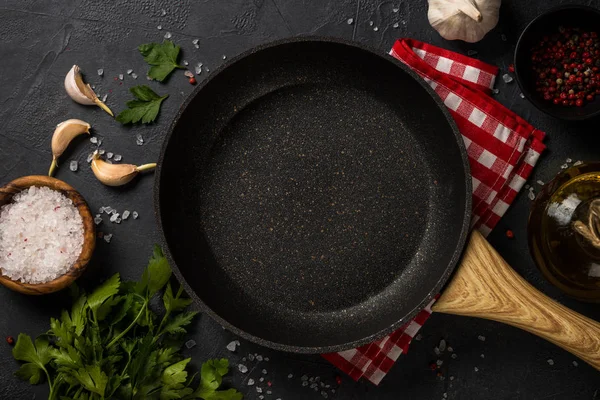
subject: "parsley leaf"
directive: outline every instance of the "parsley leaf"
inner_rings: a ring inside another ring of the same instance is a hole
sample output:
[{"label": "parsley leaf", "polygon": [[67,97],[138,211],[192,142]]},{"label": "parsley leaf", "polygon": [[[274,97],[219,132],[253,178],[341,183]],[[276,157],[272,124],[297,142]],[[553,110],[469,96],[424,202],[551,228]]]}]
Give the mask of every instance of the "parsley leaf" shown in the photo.
[{"label": "parsley leaf", "polygon": [[87,299],[87,303],[95,317],[98,309],[106,300],[118,293],[119,288],[120,284],[120,279],[119,274],[115,274],[101,285],[89,295]]},{"label": "parsley leaf", "polygon": [[201,371],[201,375],[200,384],[191,398],[200,398],[206,400],[241,400],[243,396],[234,389],[219,391],[216,389],[221,385],[223,376],[228,372],[229,367],[229,363],[227,359],[211,359],[202,364]]},{"label": "parsley leaf", "polygon": [[198,312],[192,311],[188,311],[190,312],[185,312],[178,314],[167,322],[164,326],[162,331],[165,333],[174,334],[181,333],[185,333],[185,329],[183,327],[191,323],[191,322],[194,317]]},{"label": "parsley leaf", "polygon": [[170,283],[167,284],[163,297],[163,301],[165,308],[169,313],[179,311],[184,309],[192,303],[192,299],[188,298],[181,298],[183,291],[182,285],[174,298],[172,290]]},{"label": "parsley leaf", "polygon": [[123,124],[143,122],[142,123],[147,124],[153,122],[157,117],[162,103],[169,95],[162,96],[162,97],[155,93],[151,88],[146,85],[141,85],[130,88],[130,91],[137,100],[132,100],[126,103],[128,108],[122,111],[115,119]]},{"label": "parsley leaf", "polygon": [[180,47],[175,45],[172,41],[165,40],[163,43],[153,43],[143,44],[138,47],[138,49],[143,56],[145,61],[152,66],[147,74],[151,78],[161,82],[176,68],[186,68],[178,64],[177,61],[179,55]]},{"label": "parsley leaf", "polygon": [[164,385],[171,387],[175,387],[186,382],[187,377],[187,373],[185,370],[186,365],[191,361],[191,358],[188,358],[176,363],[169,366],[163,371],[161,379]]},{"label": "parsley leaf", "polygon": [[108,378],[106,374],[102,371],[98,365],[92,366],[88,365],[84,368],[80,368],[77,372],[73,372],[73,376],[79,381],[84,388],[91,392],[96,393],[101,396],[104,396],[107,383],[108,383]]},{"label": "parsley leaf", "polygon": [[135,289],[138,294],[144,294],[144,292],[148,291],[148,297],[152,297],[157,292],[165,286],[171,277],[171,270],[167,260],[159,246],[155,246],[152,257],[150,258],[149,263]]},{"label": "parsley leaf", "polygon": [[32,384],[40,383],[42,370],[47,373],[44,365],[48,364],[51,358],[48,340],[42,337],[38,337],[35,341],[35,346],[30,336],[22,333],[20,333],[15,346],[12,351],[13,357],[18,360],[27,361],[27,363],[22,365],[20,369],[16,373],[17,376],[22,379],[27,380]]}]

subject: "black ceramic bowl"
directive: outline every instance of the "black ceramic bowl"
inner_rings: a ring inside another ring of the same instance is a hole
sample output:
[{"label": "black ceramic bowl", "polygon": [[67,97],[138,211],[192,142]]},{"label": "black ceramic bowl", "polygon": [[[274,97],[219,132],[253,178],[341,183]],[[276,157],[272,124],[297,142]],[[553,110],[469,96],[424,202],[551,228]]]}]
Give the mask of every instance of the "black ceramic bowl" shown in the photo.
[{"label": "black ceramic bowl", "polygon": [[591,7],[578,5],[569,5],[554,8],[540,15],[529,24],[522,33],[516,46],[514,64],[516,77],[522,92],[538,109],[552,116],[566,120],[583,120],[600,115],[600,96],[596,96],[595,100],[581,107],[556,105],[543,99],[541,95],[535,91],[535,78],[531,63],[532,48],[537,45],[544,35],[550,35],[558,32],[559,26],[579,28],[585,31],[593,31],[600,32],[600,10]]}]

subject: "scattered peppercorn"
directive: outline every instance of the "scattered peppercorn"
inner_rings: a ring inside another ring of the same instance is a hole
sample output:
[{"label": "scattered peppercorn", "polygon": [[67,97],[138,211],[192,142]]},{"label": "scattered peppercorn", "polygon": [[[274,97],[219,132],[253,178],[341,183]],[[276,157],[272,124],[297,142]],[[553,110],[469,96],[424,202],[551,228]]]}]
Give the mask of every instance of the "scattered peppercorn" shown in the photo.
[{"label": "scattered peppercorn", "polygon": [[506,233],[507,238],[512,239],[514,238],[514,234],[512,230],[507,230]]},{"label": "scattered peppercorn", "polygon": [[13,344],[14,346],[15,341],[13,337],[11,336],[7,336],[6,339],[7,343],[12,346]]},{"label": "scattered peppercorn", "polygon": [[[600,80],[596,77],[600,63],[600,39],[597,32],[585,32],[578,28],[564,27],[560,26],[556,34],[543,36],[542,40],[532,50],[531,58],[533,71],[536,78],[535,84],[536,90],[544,99],[557,105],[581,107],[594,100],[596,95],[600,93]],[[511,65],[508,69],[512,72],[515,68]]]},{"label": "scattered peppercorn", "polygon": [[197,82],[195,78],[196,77],[190,77],[189,79],[189,83],[193,85],[195,85]]}]

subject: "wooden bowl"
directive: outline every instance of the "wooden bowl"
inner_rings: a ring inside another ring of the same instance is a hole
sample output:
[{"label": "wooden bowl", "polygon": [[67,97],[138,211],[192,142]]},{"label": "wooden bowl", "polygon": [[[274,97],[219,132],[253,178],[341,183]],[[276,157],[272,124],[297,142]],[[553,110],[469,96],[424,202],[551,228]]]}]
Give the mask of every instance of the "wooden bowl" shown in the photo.
[{"label": "wooden bowl", "polygon": [[0,207],[11,202],[14,195],[32,186],[40,187],[44,186],[59,192],[71,200],[81,216],[84,228],[84,240],[81,253],[77,260],[69,270],[63,275],[51,281],[37,284],[30,284],[13,280],[4,275],[0,275],[0,283],[8,288],[21,293],[32,295],[39,295],[46,294],[58,291],[68,286],[81,275],[90,260],[94,250],[96,241],[95,225],[89,208],[83,197],[72,187],[63,181],[47,176],[32,176],[17,178],[0,189]]}]

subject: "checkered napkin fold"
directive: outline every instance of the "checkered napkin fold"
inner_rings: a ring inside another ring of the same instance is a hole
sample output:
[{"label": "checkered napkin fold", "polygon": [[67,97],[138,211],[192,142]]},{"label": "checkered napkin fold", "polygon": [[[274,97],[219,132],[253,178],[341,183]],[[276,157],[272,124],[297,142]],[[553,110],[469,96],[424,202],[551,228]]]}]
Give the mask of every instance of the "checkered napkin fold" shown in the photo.
[{"label": "checkered napkin fold", "polygon": [[[471,226],[487,236],[502,217],[528,178],[545,146],[542,142],[545,134],[490,97],[499,68],[475,59],[411,39],[400,39],[393,46],[389,54],[404,63],[425,80],[443,101],[456,123],[466,146],[472,175],[473,191],[473,214]],[[408,323],[393,333],[373,343],[342,352],[323,354],[326,359],[356,380],[362,377],[377,385],[389,371],[399,356],[407,351],[412,339],[431,314],[434,300]]]}]

